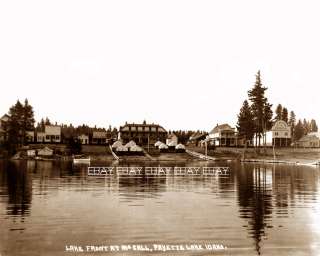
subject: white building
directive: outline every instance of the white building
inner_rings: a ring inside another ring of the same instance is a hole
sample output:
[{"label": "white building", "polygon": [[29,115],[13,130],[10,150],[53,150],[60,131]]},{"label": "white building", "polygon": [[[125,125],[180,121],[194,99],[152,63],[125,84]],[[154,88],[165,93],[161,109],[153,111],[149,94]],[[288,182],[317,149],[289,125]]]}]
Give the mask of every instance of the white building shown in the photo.
[{"label": "white building", "polygon": [[219,125],[217,124],[208,135],[209,139],[209,140],[213,141],[215,146],[236,146],[237,143],[236,136],[235,128],[232,128],[230,125],[226,124]]},{"label": "white building", "polygon": [[[285,121],[281,120],[277,121],[276,121],[271,130],[266,132],[266,146],[270,146],[281,147],[285,147],[290,146],[291,142],[291,128]],[[253,142],[255,146],[258,146],[258,138],[257,140],[257,144],[254,136],[253,141]],[[260,142],[260,146],[264,145],[263,139],[261,136]]]},{"label": "white building", "polygon": [[166,145],[171,146],[176,146],[178,143],[178,138],[174,133],[170,133],[167,138],[166,141]]},{"label": "white building", "polygon": [[60,126],[52,125],[45,125],[45,142],[56,143],[60,143],[61,141],[61,128]]},{"label": "white building", "polygon": [[36,139],[38,143],[44,143],[45,141],[45,136],[46,138],[45,132],[37,132],[36,135]]},{"label": "white building", "polygon": [[274,125],[271,130],[272,132],[272,145],[274,145],[277,147],[281,147],[286,146],[284,147],[290,146],[291,142],[291,127],[284,121],[282,120],[278,120]]},{"label": "white building", "polygon": [[78,136],[78,140],[79,140],[81,144],[89,144],[89,136],[84,134],[82,134]]}]

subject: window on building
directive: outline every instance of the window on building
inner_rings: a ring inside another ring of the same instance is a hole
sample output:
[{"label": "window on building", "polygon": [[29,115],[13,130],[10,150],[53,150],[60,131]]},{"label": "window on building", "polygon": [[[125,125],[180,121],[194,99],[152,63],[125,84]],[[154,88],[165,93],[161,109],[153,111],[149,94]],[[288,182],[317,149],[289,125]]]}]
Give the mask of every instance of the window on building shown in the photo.
[{"label": "window on building", "polygon": [[50,138],[50,136],[48,135],[46,135],[46,140],[49,140]]}]

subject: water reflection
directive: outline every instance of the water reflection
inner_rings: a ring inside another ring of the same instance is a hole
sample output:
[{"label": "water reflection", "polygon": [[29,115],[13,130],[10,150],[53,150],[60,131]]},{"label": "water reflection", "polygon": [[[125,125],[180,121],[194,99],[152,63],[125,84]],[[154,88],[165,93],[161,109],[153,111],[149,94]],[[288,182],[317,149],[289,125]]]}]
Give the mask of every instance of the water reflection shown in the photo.
[{"label": "water reflection", "polygon": [[15,216],[19,215],[22,216],[30,214],[30,209],[32,198],[32,175],[29,173],[30,171],[26,162],[14,161],[16,162],[7,162],[3,163],[2,168],[6,168],[7,172],[1,171],[0,182],[2,188],[6,186],[6,191],[2,191],[2,194],[6,193],[8,197],[7,210],[7,214]]},{"label": "water reflection", "polygon": [[240,216],[242,218],[248,219],[248,228],[250,236],[254,239],[255,243],[255,248],[259,255],[260,253],[260,244],[262,237],[266,237],[266,227],[273,227],[268,225],[271,221],[267,219],[270,218],[272,213],[272,193],[270,185],[267,181],[267,168],[259,166],[246,166],[242,165],[238,173],[238,180],[237,184],[238,190],[238,197]]},{"label": "water reflection", "polygon": [[[31,251],[37,246],[36,240],[44,236],[51,244],[56,243],[55,254],[63,253],[62,246],[72,237],[77,242],[89,243],[103,241],[103,236],[113,242],[142,243],[146,241],[161,241],[166,243],[211,241],[225,243],[238,254],[247,255],[272,254],[286,255],[286,252],[276,248],[296,246],[300,252],[309,253],[310,246],[319,246],[320,230],[315,229],[316,217],[320,214],[319,203],[319,169],[302,166],[270,165],[227,163],[177,163],[177,166],[230,166],[229,175],[214,177],[156,177],[124,178],[114,177],[100,178],[87,176],[87,166],[75,166],[70,162],[0,161],[0,207],[5,206],[6,211],[0,215],[0,221],[4,223],[5,234],[0,240],[0,250],[7,243],[7,256],[12,249],[12,255],[24,255],[16,248],[13,236],[10,232],[22,231],[30,235],[19,237],[20,243]],[[130,166],[159,166],[159,163],[130,163]],[[161,166],[171,167],[173,163],[161,163]],[[50,245],[44,245],[42,251],[47,251]],[[20,224],[14,223],[17,217],[21,219]],[[96,165],[109,166],[105,162]],[[299,235],[293,234],[296,230],[300,230]],[[58,228],[63,222],[63,231]],[[58,229],[60,236],[54,236]]]}]

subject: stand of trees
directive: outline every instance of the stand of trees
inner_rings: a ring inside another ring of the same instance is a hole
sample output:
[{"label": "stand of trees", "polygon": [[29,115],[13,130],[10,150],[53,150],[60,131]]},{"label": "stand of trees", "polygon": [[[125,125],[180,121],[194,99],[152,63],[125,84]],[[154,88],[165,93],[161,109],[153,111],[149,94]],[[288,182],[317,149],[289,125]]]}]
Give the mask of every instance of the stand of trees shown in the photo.
[{"label": "stand of trees", "polygon": [[310,120],[312,121],[308,121],[305,119],[304,118],[302,122],[300,118],[297,123],[294,127],[293,132],[293,137],[295,141],[299,140],[301,138],[311,132],[318,132],[318,127],[315,120],[313,119]]},{"label": "stand of trees", "polygon": [[9,110],[8,131],[8,139],[5,145],[6,149],[8,150],[10,154],[14,154],[16,152],[17,148],[23,145],[27,142],[27,131],[34,130],[34,114],[32,106],[31,106],[26,98],[23,105],[18,99],[16,104],[12,106]]},{"label": "stand of trees", "polygon": [[289,119],[288,116],[288,110],[280,104],[278,104],[278,105],[275,112],[276,113],[275,120],[275,121],[280,120],[286,121],[291,128],[291,130],[292,140],[295,141],[299,140],[301,138],[311,132],[316,132],[318,131],[318,127],[316,121],[312,118],[309,122],[305,119],[296,121],[296,116],[294,112],[295,111],[290,111]]}]

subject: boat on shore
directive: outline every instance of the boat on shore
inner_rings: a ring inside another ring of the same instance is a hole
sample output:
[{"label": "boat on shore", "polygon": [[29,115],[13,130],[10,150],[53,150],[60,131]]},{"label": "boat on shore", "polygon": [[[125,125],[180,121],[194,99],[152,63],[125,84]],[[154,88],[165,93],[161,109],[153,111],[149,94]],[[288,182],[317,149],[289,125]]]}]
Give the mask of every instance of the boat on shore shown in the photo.
[{"label": "boat on shore", "polygon": [[76,164],[90,164],[90,157],[86,157],[82,155],[74,155],[73,158],[73,163]]}]

